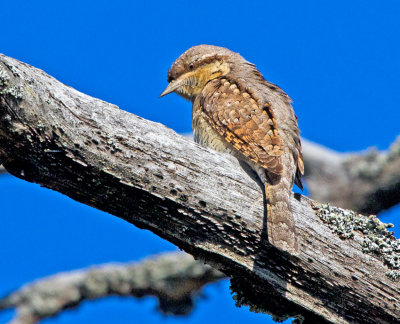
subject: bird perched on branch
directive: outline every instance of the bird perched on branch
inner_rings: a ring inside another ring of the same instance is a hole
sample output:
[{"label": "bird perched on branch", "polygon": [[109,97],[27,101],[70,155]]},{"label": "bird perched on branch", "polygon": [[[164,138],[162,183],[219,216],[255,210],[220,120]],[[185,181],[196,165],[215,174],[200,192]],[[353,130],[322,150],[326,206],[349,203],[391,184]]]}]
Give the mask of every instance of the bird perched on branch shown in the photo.
[{"label": "bird perched on branch", "polygon": [[304,170],[297,119],[291,105],[291,99],[277,86],[265,80],[255,66],[236,53],[222,47],[207,45],[199,45],[189,49],[176,60],[168,72],[168,86],[160,96],[175,92],[193,103],[192,120],[195,141],[218,151],[227,152],[248,164],[257,174],[264,185],[267,211],[267,230],[269,242],[277,248],[295,254],[298,250],[295,227],[290,205],[291,190],[295,182],[302,190],[301,176]]}]

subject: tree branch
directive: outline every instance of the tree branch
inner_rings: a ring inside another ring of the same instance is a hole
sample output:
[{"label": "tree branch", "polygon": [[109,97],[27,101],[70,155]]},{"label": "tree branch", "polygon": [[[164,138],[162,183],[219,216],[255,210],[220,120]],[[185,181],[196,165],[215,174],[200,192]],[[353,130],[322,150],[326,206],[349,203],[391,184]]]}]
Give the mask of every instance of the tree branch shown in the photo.
[{"label": "tree branch", "polygon": [[340,207],[352,209],[365,214],[375,214],[394,206],[400,202],[400,136],[386,152],[380,152],[375,149],[369,149],[364,152],[354,153],[340,153],[330,150],[312,142],[303,140],[303,144],[306,170],[305,175],[305,179],[311,194],[312,198],[322,202],[329,202]]},{"label": "tree branch", "polygon": [[118,109],[113,105],[90,97],[62,84],[41,71],[10,58],[0,55],[0,160],[11,174],[61,192],[76,200],[120,217],[139,227],[148,229],[230,276],[237,303],[250,305],[255,309],[283,316],[302,316],[312,323],[328,321],[338,323],[391,323],[400,317],[399,283],[392,281],[398,273],[387,276],[389,268],[396,272],[399,244],[378,220],[327,206],[321,206],[299,195],[291,200],[301,252],[297,257],[282,254],[269,245],[266,234],[262,189],[234,158],[199,146],[162,125],[148,121]]},{"label": "tree branch", "polygon": [[134,297],[155,296],[159,301],[159,310],[166,314],[185,315],[193,309],[193,299],[198,291],[205,285],[225,277],[222,273],[193,259],[190,255],[183,253],[168,253],[160,256],[149,258],[139,263],[125,264],[111,264],[63,273],[41,279],[25,286],[0,300],[0,309],[17,308],[16,316],[11,323],[16,324],[26,324],[35,323],[45,318],[57,315],[61,311],[75,307],[84,301],[115,295],[127,297]]},{"label": "tree branch", "polygon": [[[310,197],[318,201],[328,202],[341,207],[351,209],[366,214],[377,214],[400,203],[400,169],[400,136],[391,146],[388,151],[380,152],[372,148],[363,152],[351,153],[340,153],[332,150],[308,140],[302,138],[303,148],[303,153],[306,169],[305,179],[310,190]],[[0,174],[6,174],[6,169],[0,164]],[[185,137],[192,138],[192,134]]]}]

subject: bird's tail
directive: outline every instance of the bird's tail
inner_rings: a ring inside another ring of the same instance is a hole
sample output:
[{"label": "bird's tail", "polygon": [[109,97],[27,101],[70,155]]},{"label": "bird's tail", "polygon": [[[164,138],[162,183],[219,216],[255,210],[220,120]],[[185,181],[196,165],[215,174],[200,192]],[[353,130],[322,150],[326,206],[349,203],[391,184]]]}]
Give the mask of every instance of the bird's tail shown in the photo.
[{"label": "bird's tail", "polygon": [[289,252],[291,254],[298,254],[298,245],[294,220],[290,205],[290,190],[286,189],[282,181],[274,186],[269,183],[265,183],[265,189],[267,213],[267,230],[269,242],[277,248],[281,250]]}]

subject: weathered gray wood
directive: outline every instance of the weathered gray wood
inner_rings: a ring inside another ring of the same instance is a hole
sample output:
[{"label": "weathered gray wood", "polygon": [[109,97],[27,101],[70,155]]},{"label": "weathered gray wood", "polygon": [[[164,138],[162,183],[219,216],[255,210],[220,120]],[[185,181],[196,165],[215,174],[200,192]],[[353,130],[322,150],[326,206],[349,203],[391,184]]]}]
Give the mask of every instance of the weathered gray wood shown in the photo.
[{"label": "weathered gray wood", "polygon": [[291,199],[301,250],[298,258],[284,255],[269,245],[266,236],[262,189],[242,168],[234,158],[199,146],[160,124],[151,122],[118,109],[113,105],[90,97],[60,83],[43,72],[5,56],[0,56],[0,160],[10,173],[68,195],[74,199],[122,218],[141,228],[146,228],[229,275],[240,302],[277,315],[291,315],[302,314],[309,322],[328,321],[338,323],[390,323],[400,318],[399,285],[384,274],[389,270],[379,257],[362,252],[363,235],[356,231],[353,239],[343,240],[323,223],[312,208],[310,200],[301,196]]},{"label": "weathered gray wood", "polygon": [[339,153],[309,141],[303,141],[304,157],[306,169],[305,179],[312,198],[322,202],[329,202],[340,207],[352,209],[367,214],[375,214],[390,208],[400,203],[400,137],[395,140],[387,151],[378,151],[374,149],[351,153]]}]

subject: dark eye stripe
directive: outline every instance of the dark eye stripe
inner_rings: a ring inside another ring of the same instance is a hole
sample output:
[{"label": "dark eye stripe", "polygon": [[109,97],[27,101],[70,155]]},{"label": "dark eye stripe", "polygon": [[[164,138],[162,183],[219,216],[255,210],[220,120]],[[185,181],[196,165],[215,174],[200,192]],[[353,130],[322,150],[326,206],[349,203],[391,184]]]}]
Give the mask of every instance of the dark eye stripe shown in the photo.
[{"label": "dark eye stripe", "polygon": [[[167,76],[167,80],[170,84],[170,82],[175,80],[180,76],[186,72],[196,70],[199,66],[211,63],[217,60],[221,61],[225,60],[228,56],[215,54],[215,55],[208,56],[200,61],[199,59],[193,60],[193,58],[178,58],[173,64]],[[187,61],[191,61],[190,63]]]}]

